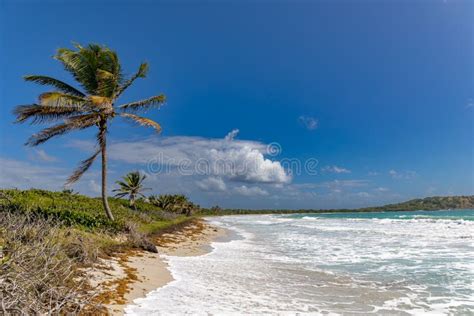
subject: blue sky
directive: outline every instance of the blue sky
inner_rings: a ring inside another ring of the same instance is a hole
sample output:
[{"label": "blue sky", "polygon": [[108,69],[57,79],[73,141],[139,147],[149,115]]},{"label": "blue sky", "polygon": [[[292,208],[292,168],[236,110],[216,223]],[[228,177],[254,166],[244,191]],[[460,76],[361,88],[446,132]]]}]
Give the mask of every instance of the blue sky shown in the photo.
[{"label": "blue sky", "polygon": [[[67,1],[19,1],[1,0],[0,5],[0,84],[0,187],[61,189],[65,179],[79,162],[88,156],[95,131],[73,133],[36,148],[22,146],[30,134],[39,130],[40,126],[16,125],[11,110],[15,105],[33,103],[46,88],[23,82],[22,75],[43,74],[74,82],[52,57],[58,47],[71,47],[71,42],[105,44],[118,52],[127,73],[133,73],[143,60],[151,63],[148,78],[137,82],[123,97],[123,102],[165,93],[168,99],[166,106],[147,114],[164,126],[160,137],[148,130],[114,120],[110,133],[110,185],[128,170],[140,170],[149,174],[148,185],[156,193],[184,193],[204,206],[219,204],[226,207],[266,208],[332,208],[374,205],[433,195],[474,194],[473,120],[474,116],[474,3],[470,1],[312,1],[291,3],[284,1],[214,2],[182,1],[178,2],[126,1]],[[204,173],[182,172],[176,162],[167,162],[167,171],[151,172],[149,161],[157,157],[189,161],[225,159],[237,166],[248,164],[253,168],[237,175],[233,170],[210,170]],[[98,195],[99,167],[98,162],[74,188],[85,194]],[[303,165],[309,160],[318,162],[309,172],[286,169],[285,161],[297,161]],[[268,143],[281,149],[276,155],[267,153]]]}]

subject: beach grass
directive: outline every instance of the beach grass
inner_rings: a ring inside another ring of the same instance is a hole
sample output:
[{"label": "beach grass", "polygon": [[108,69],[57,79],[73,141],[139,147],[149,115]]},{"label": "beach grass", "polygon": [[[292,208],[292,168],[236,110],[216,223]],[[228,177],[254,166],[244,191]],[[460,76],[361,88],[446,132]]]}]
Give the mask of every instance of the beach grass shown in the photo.
[{"label": "beach grass", "polygon": [[[166,212],[154,205],[139,199],[132,209],[127,200],[109,198],[110,206],[116,216],[114,221],[109,220],[103,210],[100,198],[92,198],[67,191],[63,192],[54,192],[36,189],[24,190],[9,189],[0,191],[0,263],[2,283],[0,291],[8,296],[1,298],[12,305],[32,313],[48,312],[51,308],[51,302],[63,307],[61,312],[74,312],[81,308],[94,312],[103,302],[97,300],[84,281],[83,270],[100,262],[100,258],[122,255],[134,250],[158,252],[153,237],[194,221],[195,217]],[[55,275],[40,267],[44,267],[45,262],[54,262],[54,266],[65,266],[70,273],[61,281],[61,274]],[[57,293],[59,288],[69,290],[63,295],[44,297],[39,295],[38,287],[48,288],[51,293]],[[17,255],[23,253],[31,253],[31,247],[44,246],[43,253],[51,253],[48,257],[38,253],[35,257]],[[33,284],[30,280],[43,280],[47,283],[42,282]],[[21,289],[22,295],[16,293],[14,289]],[[21,304],[17,301],[21,296]],[[67,293],[77,293],[72,296]]]}]

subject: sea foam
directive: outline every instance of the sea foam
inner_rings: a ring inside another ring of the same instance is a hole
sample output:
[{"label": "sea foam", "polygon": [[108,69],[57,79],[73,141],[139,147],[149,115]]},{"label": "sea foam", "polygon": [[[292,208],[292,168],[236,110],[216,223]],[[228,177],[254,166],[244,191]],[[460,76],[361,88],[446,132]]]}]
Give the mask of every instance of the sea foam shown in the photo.
[{"label": "sea foam", "polygon": [[[474,308],[473,269],[474,257],[473,234],[474,222],[459,218],[443,219],[416,217],[407,212],[405,217],[383,213],[379,219],[375,213],[369,218],[358,218],[316,215],[294,216],[230,216],[211,219],[213,224],[233,229],[240,238],[229,241],[212,243],[213,252],[197,257],[166,257],[171,272],[175,280],[159,290],[149,293],[147,297],[136,301],[126,309],[127,315],[220,314],[337,314],[404,313],[416,315],[421,314],[466,314]],[[473,211],[466,216],[472,216]]]}]

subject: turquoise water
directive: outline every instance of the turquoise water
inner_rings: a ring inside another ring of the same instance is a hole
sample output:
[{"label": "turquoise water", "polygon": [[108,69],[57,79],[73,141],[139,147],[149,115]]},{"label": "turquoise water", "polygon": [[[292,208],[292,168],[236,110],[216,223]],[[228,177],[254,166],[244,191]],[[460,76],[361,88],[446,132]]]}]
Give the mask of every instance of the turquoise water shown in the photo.
[{"label": "turquoise water", "polygon": [[467,220],[474,221],[474,209],[460,209],[458,210],[449,210],[427,211],[401,211],[379,212],[358,212],[336,213],[301,214],[296,214],[288,216],[290,218],[317,217],[326,218],[350,218],[357,219],[355,218],[368,219],[415,219],[419,218],[436,219],[461,220]]},{"label": "turquoise water", "polygon": [[230,241],[212,243],[214,251],[203,256],[193,257],[166,257],[175,281],[142,299],[126,309],[129,315],[171,315],[175,314],[222,315],[390,315],[474,315],[474,210],[435,211],[278,215],[258,215],[217,217],[209,219],[214,224],[231,230],[238,237]]}]

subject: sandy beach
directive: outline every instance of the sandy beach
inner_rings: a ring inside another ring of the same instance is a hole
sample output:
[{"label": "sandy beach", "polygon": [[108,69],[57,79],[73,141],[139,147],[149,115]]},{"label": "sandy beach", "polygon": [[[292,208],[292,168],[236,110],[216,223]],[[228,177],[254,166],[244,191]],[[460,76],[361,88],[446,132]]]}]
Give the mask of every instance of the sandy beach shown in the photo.
[{"label": "sandy beach", "polygon": [[161,287],[173,280],[173,279],[161,255],[182,256],[199,256],[211,251],[211,242],[226,235],[226,231],[221,228],[212,226],[202,219],[194,220],[175,230],[155,237],[154,241],[158,249],[158,253],[153,253],[142,251],[130,251],[109,259],[101,259],[101,264],[87,272],[92,287],[98,291],[98,298],[105,306],[111,315],[123,315],[125,307],[138,298],[143,297],[148,293]]}]

